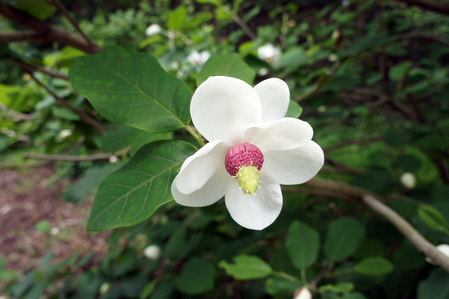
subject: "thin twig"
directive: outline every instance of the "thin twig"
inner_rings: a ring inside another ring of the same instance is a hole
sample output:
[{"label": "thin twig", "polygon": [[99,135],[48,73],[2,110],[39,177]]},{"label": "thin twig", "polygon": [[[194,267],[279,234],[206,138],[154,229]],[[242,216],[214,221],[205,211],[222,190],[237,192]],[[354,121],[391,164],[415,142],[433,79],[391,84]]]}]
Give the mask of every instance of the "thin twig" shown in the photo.
[{"label": "thin twig", "polygon": [[0,42],[25,42],[42,43],[49,42],[48,38],[37,33],[33,31],[15,31],[11,32],[4,32],[0,33]]},{"label": "thin twig", "polygon": [[242,19],[235,13],[234,13],[232,17],[233,19],[243,30],[252,40],[254,40],[258,37],[254,33]]},{"label": "thin twig", "polygon": [[384,140],[384,137],[370,137],[361,139],[346,140],[342,142],[331,146],[323,150],[326,152],[329,152],[336,149],[347,146],[353,144],[362,144],[372,142],[379,142]]},{"label": "thin twig", "polygon": [[29,28],[45,38],[50,42],[57,42],[61,44],[73,47],[83,51],[89,54],[93,54],[102,51],[102,48],[98,45],[94,43],[89,43],[81,36],[76,34],[50,23],[38,19],[23,11],[10,6],[0,1],[0,14],[16,23]]},{"label": "thin twig", "polygon": [[75,162],[90,161],[103,160],[107,160],[113,156],[120,156],[127,153],[129,151],[125,149],[114,154],[107,153],[103,154],[97,154],[85,156],[80,156],[58,155],[47,155],[43,154],[25,153],[23,155],[24,158],[28,158],[35,159],[51,161],[68,161]]},{"label": "thin twig", "polygon": [[34,72],[34,71],[43,73],[48,75],[54,78],[58,78],[63,79],[68,81],[69,80],[68,76],[59,73],[54,71],[44,69],[44,68],[28,64],[18,59],[12,58],[8,58],[6,59],[12,62],[22,69],[27,71],[30,72]]},{"label": "thin twig", "polygon": [[434,245],[429,242],[412,226],[404,219],[393,210],[371,195],[365,194],[362,199],[364,203],[374,211],[388,219],[423,255],[431,259],[433,263],[439,266],[449,273],[449,257],[439,251]]},{"label": "thin twig", "polygon": [[91,39],[83,32],[75,20],[71,17],[69,13],[63,5],[59,0],[52,0],[53,3],[58,9],[66,18],[76,29],[83,37],[86,41],[88,44],[92,45],[93,43]]},{"label": "thin twig", "polygon": [[449,41],[445,40],[442,39],[436,36],[429,35],[420,33],[412,32],[408,32],[410,33],[406,33],[400,36],[401,39],[425,39],[436,42],[442,45],[449,47]]},{"label": "thin twig", "polygon": [[346,197],[352,200],[356,199],[360,202],[364,203],[375,212],[383,216],[399,229],[402,234],[411,241],[411,242],[424,256],[431,258],[433,263],[439,266],[449,273],[449,258],[437,250],[435,246],[430,243],[404,219],[394,211],[380,201],[382,197],[364,189],[348,185],[342,182],[338,182],[319,178],[314,178],[304,184],[307,186],[321,190],[332,191],[334,198],[336,193],[342,197]]},{"label": "thin twig", "polygon": [[30,75],[38,84],[46,89],[55,99],[58,104],[71,110],[77,114],[83,122],[90,125],[96,129],[100,134],[105,135],[106,131],[102,128],[101,124],[96,121],[86,114],[84,111],[73,106],[69,103],[56,95],[54,92],[41,82],[30,72],[26,70],[23,71],[25,71],[30,74]]},{"label": "thin twig", "polygon": [[318,83],[308,90],[303,94],[292,100],[299,102],[311,96],[317,92],[327,81],[329,78],[333,76],[342,64],[342,62],[337,62],[328,70],[324,77],[321,78],[318,82]]}]

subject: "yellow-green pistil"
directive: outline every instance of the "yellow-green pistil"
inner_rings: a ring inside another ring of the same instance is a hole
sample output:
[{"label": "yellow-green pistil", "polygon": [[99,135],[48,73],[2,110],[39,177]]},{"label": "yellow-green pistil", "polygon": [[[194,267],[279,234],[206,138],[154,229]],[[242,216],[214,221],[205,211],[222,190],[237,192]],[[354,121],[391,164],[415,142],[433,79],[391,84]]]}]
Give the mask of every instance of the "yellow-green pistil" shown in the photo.
[{"label": "yellow-green pistil", "polygon": [[262,152],[254,145],[245,142],[230,149],[227,154],[225,160],[225,167],[229,174],[237,179],[238,185],[240,189],[247,194],[254,194],[259,187],[259,178],[264,159]]}]

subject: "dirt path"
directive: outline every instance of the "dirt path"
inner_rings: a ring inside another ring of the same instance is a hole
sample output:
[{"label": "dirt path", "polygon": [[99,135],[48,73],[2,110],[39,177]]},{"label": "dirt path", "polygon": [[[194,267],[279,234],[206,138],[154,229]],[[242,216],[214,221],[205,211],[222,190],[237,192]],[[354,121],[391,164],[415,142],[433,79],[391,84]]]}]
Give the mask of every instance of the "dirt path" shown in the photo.
[{"label": "dirt path", "polygon": [[[90,203],[81,208],[72,203],[64,202],[60,196],[64,187],[64,181],[59,181],[49,186],[48,180],[54,173],[51,167],[43,167],[26,171],[0,170],[0,256],[6,257],[6,269],[14,270],[22,272],[37,266],[42,256],[51,250],[54,255],[54,263],[66,259],[76,254],[97,253],[100,257],[107,249],[106,239],[109,233],[86,234],[85,227]],[[36,229],[36,224],[42,220],[49,221],[49,228],[53,228],[53,234],[49,232],[44,233]]]}]

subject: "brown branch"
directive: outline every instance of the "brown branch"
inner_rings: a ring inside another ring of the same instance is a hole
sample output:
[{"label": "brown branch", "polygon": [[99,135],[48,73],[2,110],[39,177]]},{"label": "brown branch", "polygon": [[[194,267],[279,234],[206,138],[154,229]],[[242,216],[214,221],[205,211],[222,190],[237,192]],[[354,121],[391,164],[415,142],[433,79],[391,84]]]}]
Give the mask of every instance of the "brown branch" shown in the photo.
[{"label": "brown branch", "polygon": [[238,24],[249,37],[253,40],[257,39],[257,38],[256,34],[252,31],[244,21],[235,13],[232,17],[234,21]]},{"label": "brown branch", "polygon": [[401,1],[412,5],[416,5],[426,9],[432,10],[432,11],[441,13],[445,14],[449,14],[449,3],[441,2],[443,1],[429,0],[403,0]]},{"label": "brown branch", "polygon": [[338,62],[332,66],[327,72],[324,77],[323,77],[312,87],[303,94],[293,99],[294,101],[299,102],[311,96],[317,92],[327,81],[327,80],[333,76],[342,64],[342,62]]},{"label": "brown branch", "polygon": [[314,178],[304,184],[307,186],[318,189],[318,190],[332,193],[331,197],[335,197],[346,198],[349,200],[356,200],[365,204],[375,212],[387,218],[405,237],[409,239],[412,244],[425,256],[431,258],[434,263],[442,268],[449,273],[449,258],[437,250],[435,246],[430,243],[403,218],[390,208],[381,202],[382,197],[361,188],[348,185],[342,182],[338,182],[319,178]]},{"label": "brown branch", "polygon": [[93,43],[91,39],[84,33],[78,25],[76,21],[72,18],[66,9],[63,5],[59,0],[52,0],[53,3],[58,9],[68,20],[77,30],[83,37],[89,45],[92,45]]},{"label": "brown branch", "polygon": [[27,42],[40,43],[44,43],[49,42],[49,40],[43,36],[33,31],[13,31],[11,32],[1,32],[0,35],[0,42]]},{"label": "brown branch", "polygon": [[447,272],[449,272],[449,257],[439,251],[434,245],[429,242],[412,226],[404,219],[393,210],[371,195],[367,194],[368,195],[363,196],[362,201],[369,207],[374,211],[383,216],[393,224],[422,254],[431,259],[434,263],[442,268]]},{"label": "brown branch", "polygon": [[410,32],[400,36],[401,39],[424,39],[436,42],[442,45],[449,47],[449,41],[444,40],[436,36],[429,35],[425,34]]},{"label": "brown branch", "polygon": [[368,138],[349,140],[347,140],[342,142],[328,147],[329,148],[324,149],[325,152],[329,152],[336,149],[347,146],[353,144],[362,144],[372,142],[379,142],[384,140],[384,138],[382,137],[368,137]]},{"label": "brown branch", "polygon": [[59,73],[54,71],[44,69],[44,68],[28,64],[18,59],[12,58],[8,58],[7,60],[11,61],[14,63],[23,70],[25,70],[28,72],[34,72],[34,71],[43,73],[48,75],[54,78],[58,78],[63,79],[68,81],[69,80],[68,76]]},{"label": "brown branch", "polygon": [[89,54],[99,53],[103,49],[96,44],[87,42],[82,36],[78,35],[54,25],[38,19],[32,16],[27,13],[0,2],[0,14],[9,19],[17,23],[33,30],[43,37],[50,41],[73,47],[83,51]]},{"label": "brown branch", "polygon": [[129,151],[125,150],[123,150],[113,154],[106,153],[104,154],[97,154],[85,156],[80,156],[58,155],[47,155],[43,154],[25,153],[23,155],[24,158],[28,158],[35,159],[51,161],[63,161],[78,162],[87,161],[106,160],[113,156],[120,156],[127,153]]},{"label": "brown branch", "polygon": [[30,72],[26,70],[23,71],[25,71],[30,74],[30,75],[36,82],[47,90],[55,99],[58,104],[71,110],[77,114],[83,122],[95,128],[100,134],[105,135],[106,131],[102,128],[101,124],[96,121],[93,119],[82,110],[77,108],[73,106],[69,103],[56,95],[54,92],[41,82]]}]

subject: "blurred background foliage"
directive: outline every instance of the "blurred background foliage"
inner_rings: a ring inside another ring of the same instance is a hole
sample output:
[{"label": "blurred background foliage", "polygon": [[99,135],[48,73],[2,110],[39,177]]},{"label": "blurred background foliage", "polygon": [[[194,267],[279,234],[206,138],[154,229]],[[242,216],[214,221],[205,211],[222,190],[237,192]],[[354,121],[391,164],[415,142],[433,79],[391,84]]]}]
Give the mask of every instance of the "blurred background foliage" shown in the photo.
[{"label": "blurred background foliage", "polygon": [[[382,195],[394,210],[409,221],[433,244],[449,243],[448,227],[449,215],[449,134],[449,20],[447,15],[397,1],[273,1],[167,0],[145,1],[68,1],[63,4],[86,35],[105,49],[116,45],[132,50],[154,54],[169,73],[186,81],[193,91],[207,74],[201,55],[206,50],[214,57],[236,53],[256,83],[266,78],[280,77],[289,85],[292,99],[302,106],[301,118],[314,126],[314,139],[325,150],[326,162],[320,177],[346,182]],[[421,299],[448,298],[449,275],[431,264],[388,222],[357,202],[346,201],[327,195],[302,192],[295,188],[285,188],[283,213],[273,225],[260,233],[243,229],[232,221],[222,204],[192,210],[170,203],[160,208],[152,217],[135,227],[111,231],[109,241],[112,249],[99,262],[92,262],[92,256],[79,256],[55,265],[51,253],[43,257],[39,268],[16,273],[0,265],[0,280],[5,285],[4,294],[13,298],[291,298],[296,289],[308,284],[317,298],[417,298]],[[142,146],[155,140],[186,137],[184,132],[157,135],[128,127],[113,125],[96,113],[85,98],[75,93],[66,77],[76,58],[89,53],[58,43],[8,42],[0,45],[0,169],[35,166],[42,160],[28,158],[34,154],[84,156],[81,160],[55,162],[55,180],[62,177],[81,177],[80,181],[66,190],[62,199],[81,204],[91,199],[102,178],[117,169]],[[74,33],[76,29],[50,2],[35,0],[4,0],[3,2]],[[23,30],[22,26],[5,17],[0,19],[0,32]],[[106,134],[85,123],[73,107],[100,123]],[[159,246],[161,255],[150,259],[144,256],[144,248],[151,244]],[[17,61],[34,66],[32,76],[18,67]],[[146,36],[145,31],[152,23],[160,26],[160,31]],[[260,47],[273,44],[269,54],[261,53]],[[111,153],[98,161],[88,158],[103,153]],[[37,67],[62,75],[58,77],[40,72]],[[56,97],[72,107],[61,106]]]}]

